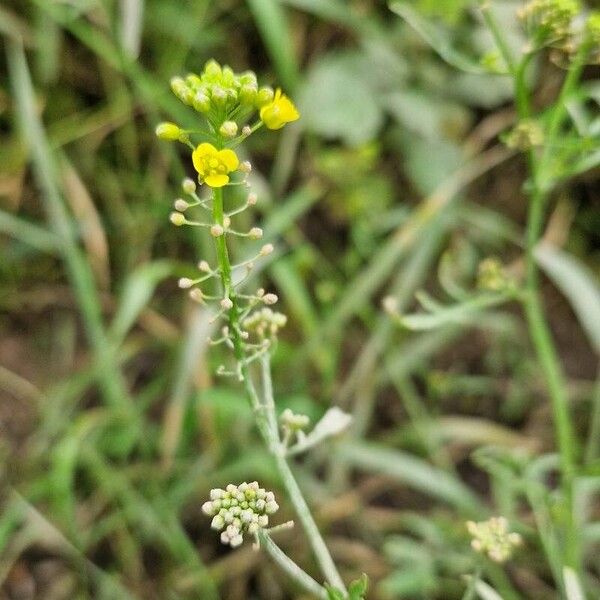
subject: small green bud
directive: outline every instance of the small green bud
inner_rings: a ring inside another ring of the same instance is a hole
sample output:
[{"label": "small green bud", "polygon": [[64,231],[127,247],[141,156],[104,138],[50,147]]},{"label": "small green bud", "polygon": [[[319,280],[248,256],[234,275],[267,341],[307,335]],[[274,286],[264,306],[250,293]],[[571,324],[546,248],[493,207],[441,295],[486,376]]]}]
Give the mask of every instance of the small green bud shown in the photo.
[{"label": "small green bud", "polygon": [[257,79],[255,73],[251,71],[247,71],[239,75],[239,81],[241,85],[246,85],[250,84],[256,87],[257,83]]},{"label": "small green bud", "polygon": [[212,100],[216,106],[224,106],[227,101],[227,93],[220,85],[215,85],[212,89],[212,94],[211,92]]},{"label": "small green bud", "polygon": [[225,137],[232,138],[236,136],[238,131],[238,124],[233,121],[226,121],[220,126],[219,133]]},{"label": "small green bud", "polygon": [[186,78],[185,83],[189,86],[195,88],[201,85],[202,84],[202,80],[201,79],[198,75],[194,74],[189,74]]},{"label": "small green bud", "polygon": [[256,100],[255,100],[257,108],[260,108],[268,104],[273,100],[274,96],[274,90],[270,87],[266,86],[259,89],[256,96]]},{"label": "small green bud", "polygon": [[158,125],[155,130],[156,136],[160,139],[170,141],[176,141],[181,137],[182,131],[179,126],[174,123],[170,122],[163,122]]},{"label": "small green bud", "polygon": [[220,78],[222,74],[222,69],[218,62],[211,58],[206,64],[204,68],[204,73],[207,77],[211,79]]},{"label": "small green bud", "polygon": [[255,83],[250,83],[246,84],[243,84],[239,92],[239,98],[241,103],[249,105],[254,105],[257,98],[258,88]]},{"label": "small green bud", "polygon": [[209,112],[210,106],[210,100],[208,96],[199,90],[194,96],[192,103],[193,108],[197,111],[203,113]]}]

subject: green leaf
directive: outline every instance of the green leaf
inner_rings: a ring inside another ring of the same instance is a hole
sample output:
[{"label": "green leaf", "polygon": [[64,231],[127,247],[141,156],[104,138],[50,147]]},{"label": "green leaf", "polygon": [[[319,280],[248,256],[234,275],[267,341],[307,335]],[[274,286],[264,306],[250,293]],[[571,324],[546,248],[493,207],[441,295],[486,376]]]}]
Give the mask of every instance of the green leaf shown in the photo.
[{"label": "green leaf", "polygon": [[328,600],[347,600],[343,592],[337,588],[331,586],[325,583],[325,588],[327,592],[328,596],[327,595]]},{"label": "green leaf", "polygon": [[408,329],[415,331],[429,330],[453,324],[469,324],[475,319],[479,317],[484,309],[502,304],[509,300],[510,296],[506,294],[497,294],[493,295],[483,295],[453,306],[441,308],[432,313],[417,313],[399,317],[400,324]]},{"label": "green leaf", "polygon": [[316,63],[309,72],[299,103],[305,128],[328,139],[342,138],[348,145],[358,145],[374,138],[383,123],[383,112],[378,101],[378,95],[366,76],[366,65],[360,53],[346,53],[327,56]]},{"label": "green leaf", "polygon": [[595,350],[600,353],[600,286],[594,273],[574,256],[566,252],[546,244],[539,244],[535,251],[535,257],[538,263],[554,283],[562,292],[570,303],[576,315]]},{"label": "green leaf", "polygon": [[485,73],[486,71],[477,59],[472,58],[454,48],[445,29],[437,26],[424,18],[407,3],[399,0],[395,0],[390,3],[390,9],[404,19],[438,54],[441,58],[449,64],[463,71],[473,73]]},{"label": "green leaf", "polygon": [[367,575],[363,573],[360,578],[350,583],[349,588],[349,600],[364,600],[367,591],[368,585],[368,579]]}]

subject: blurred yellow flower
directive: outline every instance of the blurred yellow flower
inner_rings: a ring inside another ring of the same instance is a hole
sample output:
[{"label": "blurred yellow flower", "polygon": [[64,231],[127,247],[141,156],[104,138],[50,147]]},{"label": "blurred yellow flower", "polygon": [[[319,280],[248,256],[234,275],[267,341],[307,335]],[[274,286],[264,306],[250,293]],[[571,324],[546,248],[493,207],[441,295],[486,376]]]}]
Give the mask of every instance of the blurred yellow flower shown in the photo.
[{"label": "blurred yellow flower", "polygon": [[224,187],[229,181],[229,174],[237,169],[239,165],[239,160],[235,152],[229,149],[217,150],[211,143],[201,143],[194,151],[192,155],[193,165],[207,185],[211,187]]},{"label": "blurred yellow flower", "polygon": [[286,95],[282,93],[281,89],[277,89],[273,100],[269,103],[261,108],[260,113],[260,118],[268,128],[274,130],[282,128],[285,124],[299,119],[300,115],[297,109],[291,100]]}]

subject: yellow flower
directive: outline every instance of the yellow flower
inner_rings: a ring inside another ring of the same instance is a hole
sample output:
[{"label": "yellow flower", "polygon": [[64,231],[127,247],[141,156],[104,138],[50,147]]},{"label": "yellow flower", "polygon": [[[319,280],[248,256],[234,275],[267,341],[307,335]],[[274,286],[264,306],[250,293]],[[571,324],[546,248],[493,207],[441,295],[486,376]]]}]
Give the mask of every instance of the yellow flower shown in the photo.
[{"label": "yellow flower", "polygon": [[273,100],[268,104],[261,108],[260,113],[260,118],[268,128],[274,130],[282,128],[285,124],[299,119],[300,115],[294,104],[286,95],[282,93],[281,89],[277,89]]},{"label": "yellow flower", "polygon": [[222,187],[229,182],[229,173],[235,171],[239,164],[239,160],[236,154],[231,149],[217,150],[211,143],[201,143],[194,151],[192,155],[193,165],[203,179],[205,183],[211,187]]}]

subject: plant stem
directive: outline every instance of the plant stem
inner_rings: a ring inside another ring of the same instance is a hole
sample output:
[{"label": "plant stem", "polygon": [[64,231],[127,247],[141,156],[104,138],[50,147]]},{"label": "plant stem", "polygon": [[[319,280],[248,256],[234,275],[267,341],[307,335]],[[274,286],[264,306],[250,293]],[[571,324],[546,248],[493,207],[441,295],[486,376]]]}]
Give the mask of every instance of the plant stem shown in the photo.
[{"label": "plant stem", "polygon": [[274,562],[294,581],[303,589],[317,598],[325,600],[327,597],[327,593],[325,589],[304,571],[278,547],[269,534],[265,531],[259,530],[258,535],[261,547],[264,548]]},{"label": "plant stem", "polygon": [[[215,237],[215,247],[220,271],[224,297],[231,300],[232,306],[228,311],[229,327],[239,374],[254,412],[259,430],[270,452],[273,456],[283,484],[302,524],[316,559],[323,574],[329,583],[345,592],[346,589],[299,487],[285,458],[285,449],[281,443],[279,437],[272,390],[272,380],[269,365],[270,358],[267,353],[262,359],[263,389],[264,400],[260,397],[252,380],[245,357],[239,319],[240,312],[236,295],[232,280],[231,265],[225,235]],[[212,212],[214,223],[223,226],[224,221],[223,194],[222,188],[214,188]]]},{"label": "plant stem", "polygon": [[[524,306],[530,336],[545,378],[551,403],[560,457],[565,516],[565,543],[564,558],[567,565],[577,569],[579,562],[579,546],[573,511],[573,481],[575,474],[575,454],[573,429],[569,412],[565,378],[546,318],[540,289],[539,274],[535,256],[535,249],[542,235],[546,207],[549,197],[550,188],[546,175],[554,141],[559,132],[566,113],[566,101],[580,77],[588,50],[587,44],[583,43],[568,72],[555,105],[551,113],[544,148],[540,155],[534,149],[528,150],[527,157],[530,174],[529,201],[526,238],[526,293],[524,299]],[[513,76],[517,109],[520,120],[530,119],[532,113],[530,95],[526,80],[527,69],[533,54],[527,52],[516,65],[504,37],[488,7],[482,8],[484,17],[500,51],[505,59]]]}]

